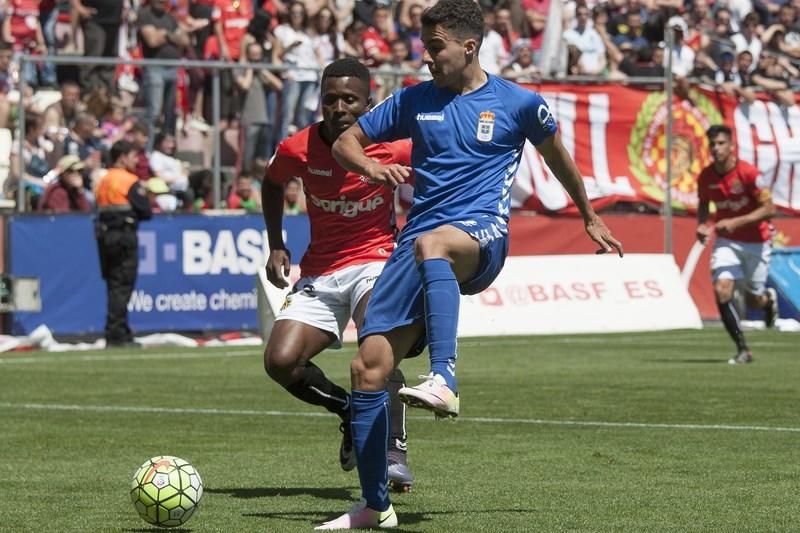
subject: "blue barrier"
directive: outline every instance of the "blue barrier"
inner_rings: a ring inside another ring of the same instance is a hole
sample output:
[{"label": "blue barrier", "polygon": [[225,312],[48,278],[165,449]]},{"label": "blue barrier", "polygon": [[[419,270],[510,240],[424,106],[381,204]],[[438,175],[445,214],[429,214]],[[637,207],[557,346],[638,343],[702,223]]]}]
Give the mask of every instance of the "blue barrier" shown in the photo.
[{"label": "blue barrier", "polygon": [[[233,215],[158,215],[139,227],[139,274],[129,306],[131,327],[135,332],[257,329],[255,274],[264,266],[268,247],[261,214]],[[9,273],[16,276],[39,277],[41,284],[42,311],[38,313],[13,313],[11,334],[24,335],[44,323],[56,334],[101,334],[104,328],[106,300],[105,286],[101,278],[92,217],[86,215],[28,216],[8,217]],[[284,217],[285,240],[294,260],[299,260],[309,242],[309,225],[306,215]]]},{"label": "blue barrier", "polygon": [[800,247],[775,248],[770,263],[769,284],[777,289],[779,296],[779,317],[784,318],[792,318],[800,320]]}]

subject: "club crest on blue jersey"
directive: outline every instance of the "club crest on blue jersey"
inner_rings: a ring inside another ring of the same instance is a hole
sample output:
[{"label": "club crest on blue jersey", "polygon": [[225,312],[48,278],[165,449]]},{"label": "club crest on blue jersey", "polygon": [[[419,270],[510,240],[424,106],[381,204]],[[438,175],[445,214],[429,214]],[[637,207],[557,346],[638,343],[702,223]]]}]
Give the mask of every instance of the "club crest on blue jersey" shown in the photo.
[{"label": "club crest on blue jersey", "polygon": [[492,139],[495,120],[495,114],[490,111],[485,111],[480,113],[479,118],[477,132],[477,139],[482,142],[490,142]]}]

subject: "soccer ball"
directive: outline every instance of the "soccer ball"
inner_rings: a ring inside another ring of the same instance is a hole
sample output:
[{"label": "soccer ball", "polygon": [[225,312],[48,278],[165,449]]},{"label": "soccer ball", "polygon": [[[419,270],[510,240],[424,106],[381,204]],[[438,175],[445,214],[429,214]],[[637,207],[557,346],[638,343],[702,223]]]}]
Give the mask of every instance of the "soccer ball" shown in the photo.
[{"label": "soccer ball", "polygon": [[162,527],[173,527],[182,525],[193,515],[202,498],[203,486],[199,473],[188,461],[172,456],[157,456],[151,458],[141,465],[134,475],[130,487],[130,497],[139,515],[150,524]]}]

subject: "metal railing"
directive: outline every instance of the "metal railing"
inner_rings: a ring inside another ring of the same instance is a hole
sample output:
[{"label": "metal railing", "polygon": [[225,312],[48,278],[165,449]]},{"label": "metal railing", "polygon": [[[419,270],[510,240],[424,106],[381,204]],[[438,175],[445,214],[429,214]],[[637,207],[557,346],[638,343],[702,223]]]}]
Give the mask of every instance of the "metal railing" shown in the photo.
[{"label": "metal railing", "polygon": [[[251,64],[220,61],[144,59],[137,59],[102,57],[66,56],[49,55],[41,56],[21,55],[18,59],[19,63],[19,72],[23,73],[25,62],[40,63],[51,63],[57,65],[92,66],[108,66],[129,65],[141,67],[201,68],[211,70],[212,82],[212,125],[212,148],[213,206],[218,209],[221,205],[221,178],[222,174],[220,116],[220,70],[240,70],[252,68],[265,69],[275,72],[282,72],[289,69],[285,66],[266,63]],[[20,142],[18,168],[20,184],[17,193],[17,211],[25,212],[25,193],[23,185],[25,165],[23,156],[24,142]],[[25,139],[25,119],[26,111],[23,104],[19,106],[18,131],[19,139]],[[19,89],[20,95],[24,95],[27,87],[25,77],[20,74]],[[321,69],[296,68],[292,70],[309,70],[320,72]]]},{"label": "metal railing", "polygon": [[[219,127],[221,107],[220,71],[225,70],[264,69],[279,73],[290,69],[285,66],[268,63],[239,63],[220,61],[190,60],[163,60],[73,56],[39,56],[22,55],[18,57],[21,73],[26,62],[82,66],[109,66],[128,65],[144,67],[200,68],[210,70],[212,78],[211,90],[212,104],[211,130],[212,142],[213,207],[220,208],[222,199],[222,167],[221,132]],[[542,77],[540,82],[577,83],[615,83],[628,85],[664,86],[669,101],[672,91],[673,77],[633,77],[621,80],[613,80],[595,77],[579,76],[571,76],[566,78],[558,78]],[[672,214],[670,181],[668,178],[665,182],[665,201],[661,209],[665,219],[664,249],[667,254],[672,252],[671,218]],[[19,142],[18,172],[19,180],[16,208],[20,213],[25,211],[25,193],[23,185],[25,172],[25,165],[23,153],[25,142]],[[373,70],[373,76],[420,77],[422,72],[415,70],[403,70],[379,71]],[[21,140],[25,138],[25,119],[26,111],[23,105],[19,105],[18,135]],[[668,112],[667,134],[668,154],[671,146],[671,114]],[[25,94],[26,84],[24,76],[20,76],[19,89],[21,95]],[[667,157],[666,166],[666,175],[671,176],[672,157]],[[320,68],[303,68],[291,67],[291,69],[321,72]]]}]

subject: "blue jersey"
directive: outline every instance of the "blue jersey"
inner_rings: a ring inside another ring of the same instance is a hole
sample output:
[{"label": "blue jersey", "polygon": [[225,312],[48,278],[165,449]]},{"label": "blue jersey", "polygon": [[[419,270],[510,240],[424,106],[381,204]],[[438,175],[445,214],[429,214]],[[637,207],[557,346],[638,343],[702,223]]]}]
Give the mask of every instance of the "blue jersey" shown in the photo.
[{"label": "blue jersey", "polygon": [[538,94],[496,76],[488,75],[488,81],[475,91],[461,96],[427,82],[398,91],[360,118],[359,123],[365,134],[375,143],[406,138],[412,138],[411,164],[415,172],[413,203],[400,239],[400,243],[448,223],[487,216],[496,217],[502,230],[506,231],[510,208],[510,189],[520,161],[525,140],[537,145],[557,131],[555,121],[544,99]]}]

